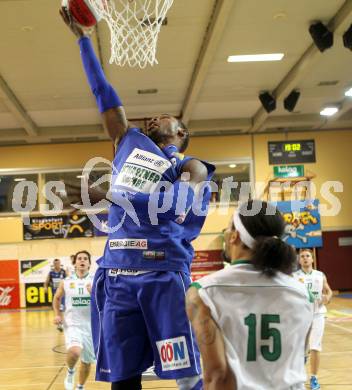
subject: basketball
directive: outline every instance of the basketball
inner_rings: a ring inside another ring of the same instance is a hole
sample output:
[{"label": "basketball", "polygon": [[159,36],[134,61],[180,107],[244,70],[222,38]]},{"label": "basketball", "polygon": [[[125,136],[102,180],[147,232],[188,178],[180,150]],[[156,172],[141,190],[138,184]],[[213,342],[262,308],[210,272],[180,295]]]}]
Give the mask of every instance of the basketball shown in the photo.
[{"label": "basketball", "polygon": [[62,0],[62,6],[67,7],[70,13],[74,19],[77,23],[84,27],[91,27],[96,25],[100,18],[96,13],[91,5],[90,5],[88,0]]}]

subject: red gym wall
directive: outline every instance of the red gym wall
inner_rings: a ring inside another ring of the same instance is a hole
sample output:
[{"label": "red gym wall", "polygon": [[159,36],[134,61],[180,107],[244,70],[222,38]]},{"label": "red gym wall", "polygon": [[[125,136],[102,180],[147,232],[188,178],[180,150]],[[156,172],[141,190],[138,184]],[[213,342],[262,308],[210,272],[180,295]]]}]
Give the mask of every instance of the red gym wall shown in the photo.
[{"label": "red gym wall", "polygon": [[317,251],[318,269],[325,273],[330,287],[334,290],[352,290],[352,245],[346,246],[339,246],[339,237],[352,237],[352,230],[348,231],[339,231],[323,232],[323,241],[324,245],[323,248],[319,248]]}]

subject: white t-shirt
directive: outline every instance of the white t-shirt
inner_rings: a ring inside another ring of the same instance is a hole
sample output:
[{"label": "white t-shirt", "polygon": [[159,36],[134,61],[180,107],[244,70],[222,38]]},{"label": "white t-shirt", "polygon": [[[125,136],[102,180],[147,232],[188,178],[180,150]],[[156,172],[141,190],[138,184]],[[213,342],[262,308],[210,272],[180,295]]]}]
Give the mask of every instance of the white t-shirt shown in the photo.
[{"label": "white t-shirt", "polygon": [[92,285],[93,278],[89,273],[83,278],[79,278],[75,273],[65,279],[64,278],[65,308],[64,320],[66,326],[76,326],[88,328],[91,328],[90,311],[90,301],[91,299],[90,294],[87,289],[87,285]]},{"label": "white t-shirt", "polygon": [[292,277],[279,272],[275,277],[271,278],[265,276],[254,268],[248,261],[238,261],[231,266],[207,276],[197,281],[200,296],[204,303],[210,308],[212,316],[222,331],[225,343],[226,353],[228,362],[236,377],[238,388],[242,390],[272,390],[303,389],[306,378],[304,363],[305,341],[312,322],[313,316],[312,308],[306,288]]},{"label": "white t-shirt", "polygon": [[321,271],[313,270],[309,273],[306,273],[301,269],[294,273],[295,278],[306,286],[307,290],[311,293],[314,298],[314,314],[326,314],[327,310],[326,306],[322,304],[319,304],[319,302],[322,298],[323,287],[324,279],[324,275]]}]

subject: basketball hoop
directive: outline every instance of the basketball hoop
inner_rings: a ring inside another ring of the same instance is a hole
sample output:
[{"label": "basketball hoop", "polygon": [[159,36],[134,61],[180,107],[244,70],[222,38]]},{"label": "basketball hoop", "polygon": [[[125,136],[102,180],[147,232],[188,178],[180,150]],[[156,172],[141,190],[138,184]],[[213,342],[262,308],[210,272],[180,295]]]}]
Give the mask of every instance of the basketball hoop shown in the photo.
[{"label": "basketball hoop", "polygon": [[111,35],[111,52],[110,63],[115,63],[121,66],[127,65],[131,67],[139,66],[141,68],[145,68],[148,64],[153,65],[158,63],[156,56],[156,50],[158,35],[167,13],[173,3],[173,0],[88,0],[90,4],[99,16],[106,21],[109,27]]}]

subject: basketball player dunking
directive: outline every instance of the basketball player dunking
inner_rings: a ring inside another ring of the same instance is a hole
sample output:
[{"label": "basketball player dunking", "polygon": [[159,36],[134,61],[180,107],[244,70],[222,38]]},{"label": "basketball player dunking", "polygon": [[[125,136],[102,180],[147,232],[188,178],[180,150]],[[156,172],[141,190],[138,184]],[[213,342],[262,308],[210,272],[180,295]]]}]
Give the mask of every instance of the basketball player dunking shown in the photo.
[{"label": "basketball player dunking", "polygon": [[[93,338],[97,359],[96,380],[112,382],[111,390],[128,390],[141,389],[141,373],[155,363],[155,373],[162,379],[175,379],[182,390],[197,390],[202,388],[199,354],[185,310],[185,293],[190,284],[190,266],[193,256],[191,241],[198,236],[205,219],[205,213],[195,214],[192,207],[196,202],[201,209],[205,209],[210,199],[210,191],[205,186],[202,198],[198,196],[198,184],[209,180],[214,170],[212,165],[182,155],[188,145],[189,133],[183,123],[170,115],[164,114],[156,117],[150,121],[145,132],[137,128],[129,127],[121,101],[116,92],[107,81],[94,52],[89,38],[70,17],[66,9],[61,9],[61,16],[78,39],[84,69],[104,123],[116,148],[116,153],[113,163],[112,193],[116,198],[127,200],[133,205],[138,223],[115,202],[109,208],[109,227],[115,227],[123,221],[120,229],[109,234],[103,257],[100,259],[93,286],[92,303],[92,322]],[[171,208],[167,212],[158,214],[158,224],[152,224],[148,212],[154,186],[163,181],[170,183],[172,191],[160,191],[159,195],[170,201]],[[179,190],[185,203],[181,213],[177,209]],[[187,191],[180,176],[186,172],[189,178]]]}]

